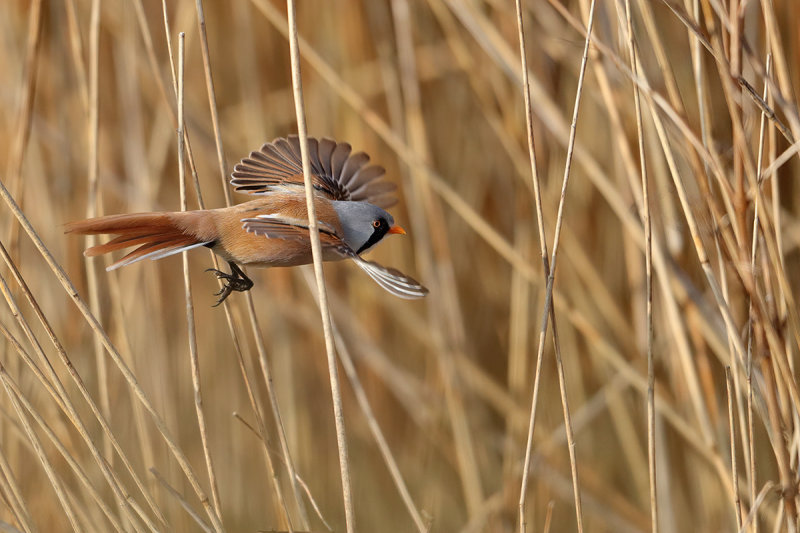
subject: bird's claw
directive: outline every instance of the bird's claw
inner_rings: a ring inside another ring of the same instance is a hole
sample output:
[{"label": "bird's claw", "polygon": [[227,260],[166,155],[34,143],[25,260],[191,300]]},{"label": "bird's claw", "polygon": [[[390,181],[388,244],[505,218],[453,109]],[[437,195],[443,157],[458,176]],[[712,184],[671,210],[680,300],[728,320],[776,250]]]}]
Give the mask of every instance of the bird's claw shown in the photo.
[{"label": "bird's claw", "polygon": [[218,307],[233,291],[240,292],[244,292],[253,288],[253,281],[245,276],[243,272],[237,267],[231,264],[232,270],[231,274],[212,268],[207,269],[206,272],[213,272],[217,279],[224,280],[222,288],[213,295],[220,297],[212,307]]}]

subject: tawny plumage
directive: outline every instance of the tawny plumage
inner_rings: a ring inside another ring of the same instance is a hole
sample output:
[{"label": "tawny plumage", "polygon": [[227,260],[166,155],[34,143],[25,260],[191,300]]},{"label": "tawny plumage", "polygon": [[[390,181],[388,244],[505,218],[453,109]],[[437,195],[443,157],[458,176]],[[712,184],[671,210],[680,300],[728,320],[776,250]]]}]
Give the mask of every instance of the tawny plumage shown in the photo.
[{"label": "tawny plumage", "polygon": [[[190,211],[112,215],[66,224],[66,233],[117,235],[111,241],[87,249],[84,255],[95,256],[136,246],[134,250],[111,265],[110,270],[147,258],[155,260],[200,246],[207,246],[230,264],[231,274],[213,271],[226,282],[217,305],[232,292],[249,290],[253,284],[237,265],[266,267],[303,265],[312,262],[299,142],[295,135],[268,143],[235,166],[230,183],[237,192],[259,196],[258,199],[227,208]],[[324,261],[352,259],[379,284],[388,291],[402,298],[420,298],[427,294],[427,289],[411,278],[399,272],[362,259],[360,254],[375,245],[387,234],[405,232],[384,209],[396,203],[395,185],[383,179],[385,172],[382,167],[368,164],[370,158],[362,152],[352,154],[350,145],[329,140],[309,138],[311,167]]]}]

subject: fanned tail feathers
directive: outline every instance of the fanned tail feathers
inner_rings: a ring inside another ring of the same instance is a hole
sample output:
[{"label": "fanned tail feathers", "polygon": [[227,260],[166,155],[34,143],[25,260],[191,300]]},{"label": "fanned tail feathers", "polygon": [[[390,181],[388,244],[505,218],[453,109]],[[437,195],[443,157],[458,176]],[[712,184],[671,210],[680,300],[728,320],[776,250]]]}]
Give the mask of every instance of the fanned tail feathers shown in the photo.
[{"label": "fanned tail feathers", "polygon": [[108,267],[108,271],[148,258],[155,260],[187,250],[208,244],[211,241],[202,241],[177,226],[174,215],[170,213],[144,213],[140,214],[113,215],[69,223],[65,227],[65,233],[88,234],[110,234],[118,236],[108,242],[85,249],[84,255],[88,257],[100,255],[135,246],[138,247]]}]

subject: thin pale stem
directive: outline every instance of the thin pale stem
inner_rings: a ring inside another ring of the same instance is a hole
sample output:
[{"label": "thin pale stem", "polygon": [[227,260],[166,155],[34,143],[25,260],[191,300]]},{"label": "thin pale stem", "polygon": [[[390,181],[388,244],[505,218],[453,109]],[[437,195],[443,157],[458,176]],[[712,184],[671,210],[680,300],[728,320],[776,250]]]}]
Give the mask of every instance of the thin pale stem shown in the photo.
[{"label": "thin pale stem", "polygon": [[[71,502],[69,502],[61,482],[46,454],[39,438],[34,431],[15,393],[10,387],[8,382],[11,378],[6,371],[5,367],[0,362],[0,379],[6,392],[8,397],[12,404],[24,429],[28,439],[34,450],[36,455],[39,460],[73,530],[77,533],[82,530],[74,511]],[[3,327],[3,334],[8,333]]]},{"label": "thin pale stem", "polygon": [[[483,504],[484,493],[474,435],[470,428],[464,397],[457,384],[456,361],[465,358],[467,349],[461,302],[455,282],[456,276],[450,242],[446,230],[447,224],[439,202],[417,168],[409,168],[410,209],[417,252],[425,278],[437,287],[437,298],[427,299],[432,327],[443,333],[438,339],[437,360],[443,383],[445,405],[454,441],[458,472],[468,515],[474,517]],[[391,8],[396,38],[402,108],[404,112],[405,137],[412,151],[423,161],[432,160],[422,105],[422,96],[417,71],[410,8],[407,0],[392,0]]]},{"label": "thin pale stem", "polygon": [[[75,458],[68,448],[62,443],[37,410],[25,396],[14,381],[9,379],[5,382],[15,394],[28,413],[39,425],[48,438],[59,452],[76,476],[87,490],[103,514],[109,521],[114,529],[121,532],[125,530],[120,522],[103,500],[102,495],[92,483]],[[143,519],[152,530],[157,529],[139,509],[136,513]],[[19,351],[22,347],[15,346]]]},{"label": "thin pale stem", "polygon": [[736,516],[737,528],[741,530],[743,525],[742,523],[741,506],[739,491],[738,469],[735,439],[734,400],[733,395],[734,391],[733,382],[730,366],[725,368],[727,391],[727,398],[729,425],[729,436],[731,460],[731,470],[735,516]]},{"label": "thin pale stem", "polygon": [[[221,505],[217,480],[214,468],[209,444],[207,426],[203,406],[198,351],[194,308],[188,258],[188,253],[183,251],[182,258],[189,353],[196,413],[204,456],[208,473],[214,507],[218,518],[222,521]],[[185,147],[184,126],[184,76],[185,54],[185,32],[179,32],[177,83],[177,134],[179,182],[181,210],[185,212],[188,208],[185,165],[184,160]]]},{"label": "thin pale stem", "polygon": [[[33,122],[33,113],[37,82],[37,72],[41,47],[41,39],[44,13],[42,8],[43,0],[33,0],[30,4],[25,52],[25,60],[23,70],[23,77],[18,98],[16,124],[8,157],[7,176],[7,183],[12,195],[17,198],[21,197],[22,183],[22,171]],[[9,221],[7,240],[10,252],[14,255],[18,252],[17,247],[19,239],[18,227]]]},{"label": "thin pale stem", "polygon": [[252,299],[248,298],[247,302],[253,328],[253,333],[259,351],[259,361],[273,416],[276,425],[284,463],[290,478],[290,482],[299,513],[300,521],[299,527],[309,529],[308,515],[304,501],[299,493],[298,478],[291,455],[284,425],[280,412],[277,395],[274,387],[271,369],[266,352],[263,348],[264,344],[261,331],[256,317]]},{"label": "thin pale stem", "polygon": [[[99,126],[99,40],[101,0],[92,0],[89,34],[89,65],[87,87],[88,85],[89,103],[87,121],[88,157],[86,219],[98,216],[99,191],[98,182],[99,165],[98,158]],[[109,392],[109,379],[107,363],[102,344],[96,336],[93,341],[98,386],[99,404],[106,419],[111,420],[111,410]],[[101,316],[100,297],[97,270],[98,262],[89,258],[85,263],[90,307],[95,316]],[[114,463],[114,456],[108,436],[104,433],[103,438],[104,455],[112,467]],[[96,235],[86,235],[86,249],[95,245],[97,240]]]},{"label": "thin pale stem", "polygon": [[322,252],[319,234],[319,229],[315,207],[307,140],[308,136],[305,116],[296,15],[296,8],[294,0],[287,0],[290,53],[292,72],[292,82],[301,152],[313,263],[317,286],[327,356],[336,431],[345,514],[346,527],[347,533],[355,533],[355,520],[350,479],[350,472],[341,395],[331,320],[322,264]]},{"label": "thin pale stem", "polygon": [[139,384],[136,377],[124,361],[105,330],[91,311],[86,303],[80,296],[75,286],[39,236],[7,189],[4,184],[0,181],[0,196],[14,215],[67,294],[71,298],[78,309],[95,334],[101,337],[104,347],[115,363],[137,398],[148,412],[171,452],[212,519],[212,524],[221,528],[221,524],[216,521],[216,515],[195,474],[185,455],[172,436],[163,420],[157,412]]},{"label": "thin pale stem", "polygon": [[[547,281],[537,355],[537,369],[534,379],[534,391],[532,395],[530,420],[529,424],[519,507],[520,532],[525,533],[524,514],[527,477],[531,459],[540,376],[548,319],[551,314],[555,318],[553,302],[553,289],[564,210],[573,156],[579,111],[591,37],[596,1],[592,0],[589,11],[584,48],[576,92],[565,166],[557,217],[551,259],[548,266],[546,252],[543,256],[544,270]],[[583,531],[582,508],[574,439],[567,400],[566,381],[561,356],[555,320],[553,320],[553,338],[555,346],[556,363],[568,444],[578,531]],[[518,26],[522,28],[522,15],[521,6],[518,2],[517,9]],[[521,56],[525,57],[524,42],[523,38],[524,32],[520,29]],[[523,76],[527,78],[528,70],[525,64]],[[533,135],[529,133],[529,144]]]},{"label": "thin pale stem", "polygon": [[[655,533],[659,532],[658,515],[655,418],[655,381],[653,347],[653,282],[652,259],[652,234],[648,179],[640,94],[638,86],[634,85],[634,102],[640,163],[642,194],[642,210],[645,239],[646,301],[647,361],[647,392],[646,396],[648,459],[650,498],[651,531]],[[636,53],[636,44],[633,32],[630,0],[625,0],[625,13],[630,65],[634,78],[638,75],[638,69]]]},{"label": "thin pale stem", "polygon": [[[334,531],[322,514],[319,507],[310,490],[307,484],[300,475],[295,473],[295,480],[304,491],[316,514],[319,519],[329,531]],[[260,440],[262,440],[262,438],[258,431],[237,412],[235,412],[231,415],[240,422],[252,433]],[[281,459],[280,455],[273,449],[268,446],[268,444],[264,443],[270,453],[273,453],[280,461]]]},{"label": "thin pale stem", "polygon": [[169,494],[177,500],[181,506],[199,527],[206,533],[211,533],[214,531],[209,525],[205,523],[199,515],[193,510],[189,504],[181,494],[171,486],[155,468],[151,468],[150,471],[158,482],[162,484]]},{"label": "thin pale stem", "polygon": [[230,190],[227,186],[227,165],[225,159],[223,147],[219,139],[221,139],[221,133],[213,79],[210,62],[210,56],[206,31],[205,19],[202,0],[196,0],[196,8],[198,16],[198,23],[205,77],[209,99],[210,109],[215,138],[218,142],[215,143],[216,148],[220,174],[224,196],[226,201],[226,206],[232,203]]},{"label": "thin pale stem", "polygon": [[[367,421],[370,430],[403,501],[415,525],[420,533],[426,533],[430,528],[425,523],[419,511],[414,503],[407,485],[404,480],[396,460],[383,433],[371,407],[365,391],[357,372],[349,350],[339,329],[333,323],[333,331],[337,349],[337,353],[350,383],[358,403]],[[313,290],[313,286],[310,276],[305,276],[309,287]]]},{"label": "thin pale stem", "polygon": [[[231,206],[232,200],[227,185],[226,166],[213,81],[202,0],[197,0],[195,5],[197,14],[203,61],[210,111],[214,125],[214,137],[221,180],[226,206]],[[253,413],[257,420],[263,443],[267,443],[267,433],[263,418],[245,363],[242,347],[237,334],[229,300],[224,300],[223,305],[227,325],[233,342],[238,364]],[[287,526],[291,531],[291,519],[270,454],[265,445],[264,456],[277,498]],[[188,134],[184,120],[183,124],[187,159],[191,168],[199,208],[205,210],[205,205],[200,187]],[[163,16],[168,46],[171,51],[169,24],[166,6],[166,2],[162,1]],[[246,297],[250,314],[251,325],[256,329],[257,323],[253,308],[251,292],[247,292]],[[174,63],[170,52],[173,88],[177,95],[177,80]],[[262,338],[258,334],[255,341],[260,355],[265,352]],[[219,270],[219,262],[216,255],[210,250],[213,267]],[[146,35],[146,26],[141,24]],[[154,73],[159,71],[154,67]]]},{"label": "thin pale stem", "polygon": [[[747,457],[748,461],[749,484],[751,508],[753,508],[756,497],[756,467],[753,434],[754,425],[753,416],[753,385],[752,381],[753,363],[752,347],[753,343],[753,323],[755,319],[752,301],[748,307],[749,318],[748,322],[747,367],[747,397],[748,431],[750,446]],[[751,271],[755,274],[756,270],[756,258],[758,243],[760,196],[758,189],[754,193],[754,218],[753,223],[750,262]],[[757,175],[756,186],[760,188],[763,177],[762,175],[766,119],[766,115],[762,110],[760,122],[757,162]],[[766,63],[766,76],[769,76],[771,65],[771,55],[767,54]],[[769,94],[769,85],[765,80],[763,99],[767,101]],[[753,533],[758,533],[758,518],[756,514],[753,519]]]}]

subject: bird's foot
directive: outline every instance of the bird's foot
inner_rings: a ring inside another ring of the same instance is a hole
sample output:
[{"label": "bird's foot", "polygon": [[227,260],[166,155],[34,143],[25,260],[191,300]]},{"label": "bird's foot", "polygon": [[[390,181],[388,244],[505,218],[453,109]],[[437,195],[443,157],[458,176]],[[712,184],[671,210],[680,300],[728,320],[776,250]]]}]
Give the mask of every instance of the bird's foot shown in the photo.
[{"label": "bird's foot", "polygon": [[224,280],[222,288],[214,294],[219,297],[216,303],[213,307],[220,305],[233,291],[240,292],[244,292],[250,290],[254,284],[252,280],[246,276],[242,270],[238,266],[233,263],[229,263],[232,271],[230,274],[220,270],[211,268],[206,270],[208,272],[213,272],[217,279]]}]

